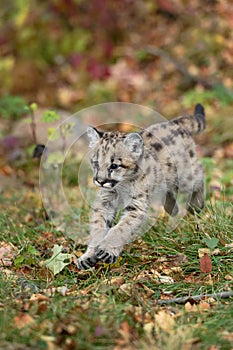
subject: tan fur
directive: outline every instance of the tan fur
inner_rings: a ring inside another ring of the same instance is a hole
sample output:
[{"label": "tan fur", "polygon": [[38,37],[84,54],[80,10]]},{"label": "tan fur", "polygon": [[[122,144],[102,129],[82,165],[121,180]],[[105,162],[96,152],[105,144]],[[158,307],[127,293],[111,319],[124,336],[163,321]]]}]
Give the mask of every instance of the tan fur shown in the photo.
[{"label": "tan fur", "polygon": [[[99,259],[107,263],[113,263],[121,252],[125,244],[135,239],[147,217],[152,198],[158,197],[168,214],[173,216],[177,214],[179,209],[175,199],[177,193],[187,193],[189,197],[187,208],[192,213],[203,208],[205,195],[205,184],[203,167],[197,157],[196,148],[191,134],[202,131],[205,126],[204,107],[197,105],[193,116],[187,117],[180,117],[171,121],[152,125],[139,133],[106,132],[102,133],[93,128],[88,128],[87,134],[90,140],[91,154],[91,160],[94,176],[94,183],[100,188],[95,202],[91,219],[91,238],[86,252],[78,261],[79,267],[84,269],[94,266]],[[118,222],[113,222],[121,209],[121,216]]]}]

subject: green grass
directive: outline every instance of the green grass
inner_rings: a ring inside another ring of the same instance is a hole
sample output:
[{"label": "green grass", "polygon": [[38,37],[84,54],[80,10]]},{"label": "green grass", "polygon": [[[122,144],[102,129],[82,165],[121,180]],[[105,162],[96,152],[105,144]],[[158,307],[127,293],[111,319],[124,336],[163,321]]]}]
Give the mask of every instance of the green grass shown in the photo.
[{"label": "green grass", "polygon": [[[0,317],[0,349],[18,349],[25,348],[48,349],[51,342],[56,348],[73,349],[109,349],[129,347],[133,349],[208,349],[212,344],[218,349],[232,349],[232,320],[233,312],[231,299],[220,300],[208,299],[209,309],[188,313],[184,305],[156,306],[157,298],[169,298],[230,290],[233,285],[232,249],[228,246],[232,241],[232,203],[219,201],[215,203],[208,202],[204,211],[196,217],[189,215],[184,218],[176,230],[166,234],[166,217],[159,220],[143,238],[127,246],[121,259],[117,266],[104,266],[99,264],[95,271],[79,271],[74,264],[70,264],[59,274],[54,277],[41,263],[49,258],[54,244],[62,244],[66,252],[83,251],[83,247],[76,246],[74,242],[56,231],[49,222],[44,221],[39,224],[34,221],[22,224],[16,217],[22,218],[26,212],[23,208],[12,216],[1,214],[0,220],[1,240],[12,243],[18,250],[18,255],[14,260],[12,266],[1,268],[0,289],[1,300]],[[213,268],[210,274],[200,272],[198,249],[207,247],[204,238],[214,238],[218,238],[215,255],[211,256]],[[164,331],[154,320],[160,309],[174,316],[174,326],[168,331]],[[50,288],[55,288],[55,292],[45,300],[31,301],[33,294],[47,295]],[[33,321],[21,328],[19,317],[30,315]],[[171,277],[172,284],[161,282],[156,274]],[[125,289],[110,282],[123,277]],[[60,286],[67,286],[68,294],[64,296],[59,293]],[[146,324],[152,324],[152,329],[148,331]]]},{"label": "green grass", "polygon": [[[28,191],[24,186],[18,191],[7,191],[0,196],[0,223],[1,241],[13,245],[17,253],[11,260],[12,266],[0,266],[0,349],[8,350],[29,349],[138,349],[147,350],[213,349],[230,350],[233,346],[233,333],[232,320],[233,314],[232,299],[206,299],[208,307],[204,310],[198,302],[195,309],[188,310],[186,305],[173,304],[165,306],[156,305],[158,299],[193,296],[203,293],[216,293],[233,289],[233,275],[232,252],[233,231],[232,220],[233,213],[231,179],[231,162],[228,160],[220,164],[223,174],[224,193],[207,192],[206,208],[197,216],[188,215],[183,218],[177,228],[168,233],[166,231],[168,217],[161,218],[141,239],[126,246],[121,259],[114,265],[104,265],[99,263],[94,271],[79,271],[75,263],[71,263],[55,276],[42,263],[51,257],[54,244],[63,246],[64,253],[75,253],[79,256],[86,248],[59,232],[47,219],[40,203],[38,190]],[[198,250],[209,247],[211,251],[212,270],[209,274],[201,272]],[[160,312],[164,312],[165,324],[172,318],[173,325],[166,330],[157,319]],[[207,174],[207,185],[211,182],[212,170],[217,166],[206,160]],[[66,295],[62,295],[60,287],[65,287],[67,291]],[[90,214],[83,207],[85,219]]]}]

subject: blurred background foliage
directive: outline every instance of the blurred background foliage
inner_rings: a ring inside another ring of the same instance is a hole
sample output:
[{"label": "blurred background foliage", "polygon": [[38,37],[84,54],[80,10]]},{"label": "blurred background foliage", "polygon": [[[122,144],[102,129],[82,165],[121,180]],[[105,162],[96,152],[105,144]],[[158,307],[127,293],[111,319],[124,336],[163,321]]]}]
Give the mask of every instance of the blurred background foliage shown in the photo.
[{"label": "blurred background foliage", "polygon": [[51,0],[2,0],[0,22],[0,67],[1,83],[0,90],[1,96],[19,96],[29,102],[34,101],[41,106],[61,108],[71,111],[76,111],[86,106],[108,101],[120,101],[138,103],[151,106],[166,115],[179,113],[192,107],[197,100],[207,105],[210,111],[233,105],[232,89],[233,43],[233,9],[231,1],[199,0],[190,1],[184,0]]},{"label": "blurred background foliage", "polygon": [[[232,185],[233,129],[232,115],[233,107],[233,3],[229,0],[208,0],[204,2],[200,0],[131,0],[2,0],[0,14],[0,170],[8,163],[26,164],[33,151],[32,144],[45,142],[54,125],[45,125],[42,115],[46,109],[55,109],[64,118],[84,108],[100,103],[113,101],[130,102],[152,107],[164,116],[169,118],[192,111],[195,104],[199,102],[204,104],[207,116],[207,131],[198,136],[198,142],[202,147],[199,151],[201,157],[211,157],[219,163],[223,160],[222,171],[226,171],[227,177],[226,183],[228,187]],[[35,111],[31,110],[32,103],[38,106]]]}]

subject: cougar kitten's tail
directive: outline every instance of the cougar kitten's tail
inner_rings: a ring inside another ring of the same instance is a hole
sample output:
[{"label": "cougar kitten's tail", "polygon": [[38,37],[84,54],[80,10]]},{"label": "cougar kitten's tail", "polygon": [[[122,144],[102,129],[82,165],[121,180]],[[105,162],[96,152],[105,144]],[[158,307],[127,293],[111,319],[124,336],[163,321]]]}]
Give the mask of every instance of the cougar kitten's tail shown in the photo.
[{"label": "cougar kitten's tail", "polygon": [[204,130],[206,125],[205,118],[205,113],[204,108],[201,104],[197,104],[195,107],[194,111],[194,115],[190,116],[180,117],[173,120],[174,123],[180,126],[185,128],[187,130],[192,134],[196,134],[200,133]]}]

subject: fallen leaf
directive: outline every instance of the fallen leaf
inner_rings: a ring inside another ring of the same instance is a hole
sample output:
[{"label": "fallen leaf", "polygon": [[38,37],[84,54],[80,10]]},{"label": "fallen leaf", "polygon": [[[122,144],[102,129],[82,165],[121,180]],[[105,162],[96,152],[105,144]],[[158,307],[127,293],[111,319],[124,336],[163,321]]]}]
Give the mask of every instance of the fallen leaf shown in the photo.
[{"label": "fallen leaf", "polygon": [[50,298],[47,296],[43,295],[39,293],[37,294],[32,294],[30,298],[31,303],[32,302],[41,301],[50,301]]},{"label": "fallen leaf", "polygon": [[202,282],[203,284],[213,286],[213,280],[211,274],[206,274],[204,278],[202,278]]},{"label": "fallen leaf", "polygon": [[13,170],[10,166],[6,165],[4,165],[4,166],[0,168],[0,171],[3,175],[10,176],[13,174]]},{"label": "fallen leaf", "polygon": [[188,312],[197,312],[199,311],[197,305],[195,304],[191,304],[190,302],[186,302],[188,303],[185,303],[185,311]]},{"label": "fallen leaf", "polygon": [[55,342],[56,340],[57,339],[53,336],[43,335],[42,334],[40,338],[45,341],[48,342]]},{"label": "fallen leaf", "polygon": [[218,238],[213,237],[211,238],[203,238],[202,240],[205,244],[206,242],[207,247],[212,250],[216,248],[218,244],[219,240]]},{"label": "fallen leaf", "polygon": [[51,296],[55,295],[56,291],[56,288],[55,287],[51,287],[47,289],[43,289],[42,292],[49,296]]},{"label": "fallen leaf", "polygon": [[233,280],[233,276],[229,274],[225,276],[225,280],[232,281]]},{"label": "fallen leaf", "polygon": [[156,325],[160,326],[158,327],[160,328],[166,332],[169,333],[172,331],[175,324],[175,320],[174,320],[173,316],[172,316],[165,311],[164,310],[160,310],[155,316]]},{"label": "fallen leaf", "polygon": [[76,333],[77,332],[77,328],[73,325],[72,324],[68,324],[66,327],[66,329],[67,333],[71,335]]},{"label": "fallen leaf", "polygon": [[218,350],[219,349],[218,346],[214,345],[212,345],[207,349],[210,350]]},{"label": "fallen leaf", "polygon": [[142,324],[147,324],[152,322],[151,316],[150,316],[148,312],[146,312],[145,307],[139,306],[129,305],[123,310],[126,312],[131,315],[131,316],[135,321],[136,322]]},{"label": "fallen leaf", "polygon": [[147,336],[151,336],[154,332],[155,328],[155,326],[154,322],[151,322],[144,324],[143,329],[145,333]]},{"label": "fallen leaf", "polygon": [[67,292],[68,292],[68,288],[65,286],[59,286],[61,287],[57,287],[57,291],[60,295],[65,296],[66,296]]},{"label": "fallen leaf", "polygon": [[17,328],[20,329],[26,326],[33,324],[35,321],[30,315],[26,313],[21,312],[16,316],[14,317],[14,321]]},{"label": "fallen leaf", "polygon": [[223,331],[222,334],[223,338],[233,343],[233,332]]},{"label": "fallen leaf", "polygon": [[225,247],[230,248],[232,248],[233,250],[233,241],[232,243],[226,244],[225,243]]},{"label": "fallen leaf", "polygon": [[131,348],[127,346],[130,345],[134,336],[135,331],[133,327],[129,325],[130,324],[126,321],[123,321],[121,325],[120,324],[120,329],[118,331],[121,337],[122,345],[124,345],[126,349],[131,349]]},{"label": "fallen leaf", "polygon": [[1,242],[0,245],[0,264],[3,266],[11,266],[13,263],[13,261],[17,253],[16,252],[16,248],[11,244],[5,242]]},{"label": "fallen leaf", "polygon": [[121,294],[125,294],[130,297],[132,294],[132,288],[131,284],[127,283],[125,283],[121,285],[119,289],[119,291]]},{"label": "fallen leaf", "polygon": [[146,294],[146,297],[150,298],[155,294],[154,290],[153,290],[149,288],[145,285],[142,284],[142,286]]},{"label": "fallen leaf", "polygon": [[212,262],[208,254],[205,254],[204,256],[200,258],[200,268],[203,273],[210,273],[212,270]]},{"label": "fallen leaf", "polygon": [[201,302],[200,300],[199,307],[201,310],[209,310],[210,308],[210,304],[203,300]]},{"label": "fallen leaf", "polygon": [[212,255],[221,255],[221,250],[218,248],[217,248],[212,251]]},{"label": "fallen leaf", "polygon": [[44,265],[50,269],[53,273],[55,275],[62,271],[64,268],[66,266],[70,264],[70,262],[63,262],[66,260],[70,259],[72,256],[72,254],[67,254],[61,253],[63,247],[56,244],[53,249],[53,254],[51,258],[44,262]]},{"label": "fallen leaf", "polygon": [[205,257],[204,256],[205,254],[210,255],[211,253],[209,248],[202,248],[198,249],[198,254],[199,258]]},{"label": "fallen leaf", "polygon": [[160,283],[166,284],[170,284],[174,283],[174,279],[172,277],[164,275],[160,275],[159,279]]},{"label": "fallen leaf", "polygon": [[198,312],[205,311],[210,309],[210,304],[203,300],[201,300],[199,304],[192,304],[189,302],[185,303],[185,311],[188,312]]},{"label": "fallen leaf", "polygon": [[233,142],[230,142],[232,143],[226,145],[224,148],[224,156],[227,158],[232,159],[233,157]]},{"label": "fallen leaf", "polygon": [[125,283],[125,279],[123,277],[119,276],[118,277],[112,278],[110,282],[112,286],[113,285],[114,285],[118,287],[118,288]]},{"label": "fallen leaf", "polygon": [[41,301],[40,303],[39,301],[37,312],[39,314],[43,313],[48,311],[48,303],[45,301]]}]

